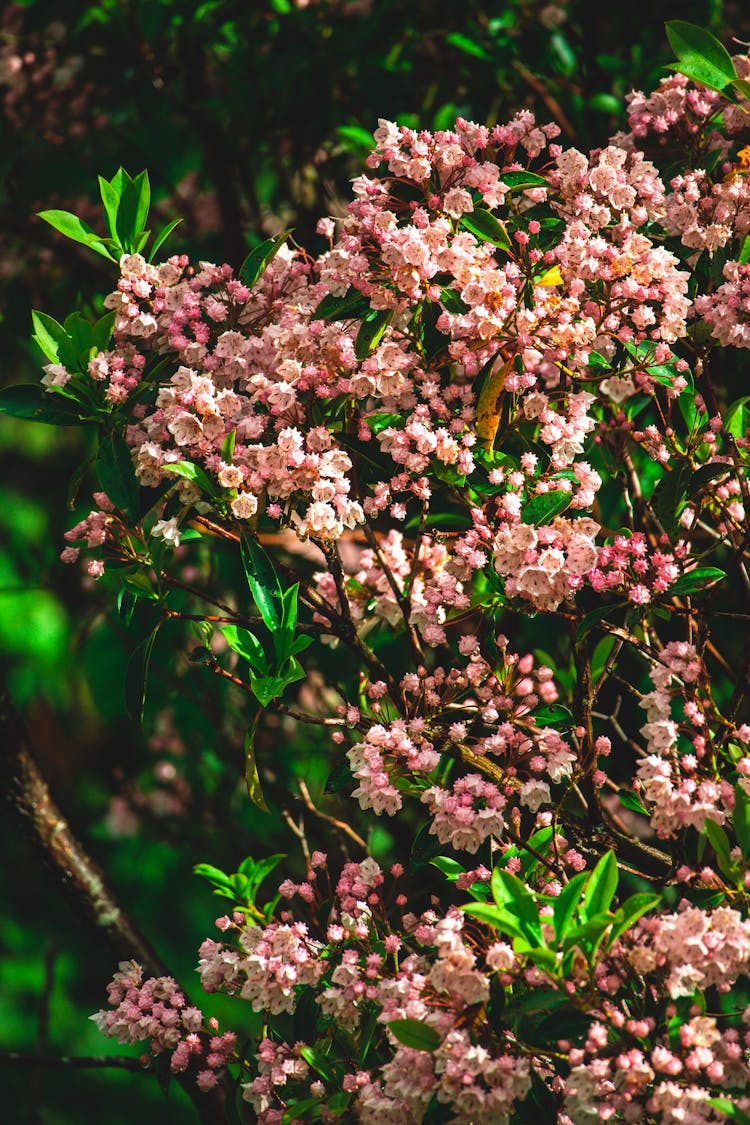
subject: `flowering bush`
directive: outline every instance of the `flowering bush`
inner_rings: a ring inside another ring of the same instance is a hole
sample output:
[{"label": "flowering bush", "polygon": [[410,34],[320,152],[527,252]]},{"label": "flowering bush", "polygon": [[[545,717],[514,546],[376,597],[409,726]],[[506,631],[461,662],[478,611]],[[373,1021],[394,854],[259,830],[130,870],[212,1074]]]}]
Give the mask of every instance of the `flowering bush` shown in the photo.
[{"label": "flowering bush", "polygon": [[[171,978],[143,978],[138,964],[123,963],[96,1024],[123,1043],[143,1042],[204,1091],[238,1085],[241,1117],[270,1125],[307,1121],[518,1123],[612,1120],[676,1123],[750,1119],[750,724],[750,645],[727,624],[750,620],[749,400],[741,391],[750,331],[749,63],[689,24],[669,25],[678,68],[653,93],[628,96],[630,130],[589,154],[558,144],[559,129],[522,112],[506,125],[421,132],[382,121],[345,218],[319,222],[330,247],[315,260],[283,236],[258,246],[238,269],[159,254],[167,229],[149,247],[147,175],[101,181],[107,236],[62,211],[44,213],[52,225],[120,265],[120,278],[95,325],[75,313],[62,324],[35,312],[35,340],[46,356],[44,389],[13,387],[0,397],[7,414],[98,428],[96,509],[69,531],[62,558],[118,585],[121,613],[150,612],[151,628],[131,667],[129,705],[142,713],[150,655],[167,621],[194,624],[192,659],[245,693],[247,792],[261,810],[271,765],[254,752],[267,713],[321,729],[338,758],[329,781],[370,817],[392,818],[418,830],[412,853],[331,863],[301,835],[306,873],[263,898],[260,889],[284,856],[245,860],[232,876],[204,863],[197,869],[232,906],[199,950],[202,988],[236,997],[237,1027],[227,1030],[190,1004]],[[221,585],[210,566],[216,552],[233,552],[244,569],[243,587]],[[254,1043],[243,1038],[244,1012],[264,1016]],[[324,813],[342,839],[367,845],[350,825]]]}]

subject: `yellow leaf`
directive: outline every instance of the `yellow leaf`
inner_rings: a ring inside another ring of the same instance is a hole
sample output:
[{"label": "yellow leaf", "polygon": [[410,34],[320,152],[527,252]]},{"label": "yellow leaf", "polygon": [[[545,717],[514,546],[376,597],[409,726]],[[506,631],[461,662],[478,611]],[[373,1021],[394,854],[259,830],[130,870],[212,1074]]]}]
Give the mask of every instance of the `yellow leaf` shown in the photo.
[{"label": "yellow leaf", "polygon": [[492,449],[498,428],[500,416],[500,410],[499,403],[505,381],[513,360],[509,360],[489,374],[479,395],[476,418],[476,432],[481,444],[488,449]]},{"label": "yellow leaf", "polygon": [[555,265],[539,278],[534,284],[544,287],[555,287],[563,285],[563,279],[558,265]]}]

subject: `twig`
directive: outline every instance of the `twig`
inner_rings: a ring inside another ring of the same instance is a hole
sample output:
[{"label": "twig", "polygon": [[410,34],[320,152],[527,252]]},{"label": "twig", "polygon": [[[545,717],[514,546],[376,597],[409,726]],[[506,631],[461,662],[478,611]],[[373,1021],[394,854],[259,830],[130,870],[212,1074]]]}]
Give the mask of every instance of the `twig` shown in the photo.
[{"label": "twig", "polygon": [[293,833],[299,840],[307,868],[309,869],[311,865],[311,853],[304,829],[304,821],[302,816],[300,816],[299,822],[295,823],[288,809],[282,808],[282,817],[287,825]]},{"label": "twig", "polygon": [[142,1063],[140,1059],[122,1056],[107,1056],[95,1057],[73,1056],[54,1056],[7,1051],[0,1051],[0,1064],[10,1064],[23,1067],[46,1069],[94,1069],[117,1068],[144,1073],[148,1073],[148,1067]]},{"label": "twig", "polygon": [[364,851],[367,852],[367,843],[351,826],[324,812],[316,807],[313,802],[305,781],[297,777],[297,781],[302,798],[306,806],[314,815],[335,827],[346,835]]}]

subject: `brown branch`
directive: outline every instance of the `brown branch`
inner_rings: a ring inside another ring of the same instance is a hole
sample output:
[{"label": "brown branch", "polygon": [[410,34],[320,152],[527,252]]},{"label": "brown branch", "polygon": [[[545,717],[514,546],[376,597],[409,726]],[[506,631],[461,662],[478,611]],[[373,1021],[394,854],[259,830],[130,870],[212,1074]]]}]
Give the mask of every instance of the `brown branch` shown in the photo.
[{"label": "brown branch", "polygon": [[99,1057],[38,1055],[9,1051],[0,1051],[0,1064],[10,1064],[21,1067],[45,1069],[93,1069],[116,1068],[147,1073],[149,1068],[137,1058],[122,1056],[103,1056]]},{"label": "brown branch", "polygon": [[[147,975],[159,976],[168,975],[168,971],[153,949],[122,908],[106,881],[105,875],[73,834],[66,819],[54,801],[44,777],[32,754],[23,728],[4,686],[0,683],[0,789],[45,866],[53,873],[76,913],[111,952],[116,960],[135,960],[142,965]],[[219,1125],[224,1122],[224,1090],[220,1087],[206,1094],[201,1093],[187,1076],[178,1076],[204,1125]]]}]

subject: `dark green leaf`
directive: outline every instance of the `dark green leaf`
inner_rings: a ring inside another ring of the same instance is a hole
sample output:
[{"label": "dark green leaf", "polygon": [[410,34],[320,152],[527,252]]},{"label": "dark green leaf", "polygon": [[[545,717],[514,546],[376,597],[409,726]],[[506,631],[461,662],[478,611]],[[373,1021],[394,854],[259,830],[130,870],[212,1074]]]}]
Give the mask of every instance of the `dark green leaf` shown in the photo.
[{"label": "dark green leaf", "polygon": [[416,1050],[434,1052],[441,1043],[441,1036],[435,1029],[420,1021],[413,1019],[399,1019],[390,1022],[386,1025],[401,1044]]},{"label": "dark green leaf", "polygon": [[254,286],[270,263],[284,244],[291,233],[290,228],[277,237],[267,239],[249,252],[239,269],[238,276],[241,282],[250,289]]},{"label": "dark green leaf", "polygon": [[540,919],[534,895],[520,879],[506,870],[496,867],[493,872],[491,883],[492,894],[497,906],[516,918],[524,936],[535,946],[543,944]]},{"label": "dark green leaf", "polygon": [[355,356],[361,363],[378,346],[393,315],[393,311],[388,309],[371,311],[363,320],[356,337],[355,344]]},{"label": "dark green leaf", "polygon": [[281,627],[282,602],[282,591],[278,576],[270,559],[257,540],[244,533],[241,538],[241,551],[243,564],[247,580],[253,597],[265,624],[273,632]]},{"label": "dark green leaf", "polygon": [[116,433],[108,435],[101,433],[99,442],[99,446],[95,463],[95,472],[101,489],[109,498],[115,507],[131,518],[135,518],[137,514],[139,491],[130,449],[122,436]]},{"label": "dark green leaf", "polygon": [[320,1051],[313,1047],[304,1044],[299,1046],[299,1053],[305,1060],[326,1082],[333,1083],[338,1080],[336,1071],[333,1066],[331,1060]]},{"label": "dark green leaf", "polygon": [[750,798],[740,781],[735,787],[735,802],[732,817],[735,834],[743,857],[745,861],[750,857]]},{"label": "dark green leaf", "polygon": [[257,707],[245,738],[244,748],[246,788],[251,801],[264,812],[270,811],[264,799],[255,756],[255,738],[258,724],[263,708]]},{"label": "dark green leaf", "polygon": [[512,249],[512,243],[505,227],[489,210],[477,209],[472,212],[461,216],[459,224],[481,241],[488,242],[507,252]]},{"label": "dark green leaf", "polygon": [[681,576],[670,586],[668,591],[669,595],[683,595],[695,593],[727,577],[726,572],[716,567],[699,567]]},{"label": "dark green leaf", "polygon": [[70,345],[69,335],[63,326],[50,316],[35,309],[32,313],[32,324],[34,332],[32,337],[48,360],[54,362],[61,362],[60,349]]},{"label": "dark green leaf", "polygon": [[130,659],[127,667],[125,681],[125,704],[127,712],[137,723],[142,723],[146,697],[148,672],[153,650],[162,622],[161,620],[146,639],[137,646]]},{"label": "dark green leaf", "polygon": [[732,877],[734,865],[730,855],[731,847],[729,838],[725,830],[713,819],[707,818],[704,825],[704,833],[715,852],[719,868],[725,876]]},{"label": "dark green leaf", "polygon": [[329,321],[355,319],[359,318],[370,310],[369,302],[358,290],[350,288],[344,296],[335,296],[330,294],[323,298],[313,314],[314,318]]},{"label": "dark green leaf", "polygon": [[546,525],[569,507],[573,497],[573,492],[556,489],[543,494],[535,496],[524,504],[522,510],[522,519],[524,523],[536,526]]},{"label": "dark green leaf", "polygon": [[75,404],[55,393],[47,393],[36,385],[15,385],[0,391],[0,413],[12,417],[60,426],[81,425],[82,421]]},{"label": "dark green leaf", "polygon": [[618,797],[622,806],[640,814],[648,816],[649,814],[636,794],[624,788],[618,789]]}]

